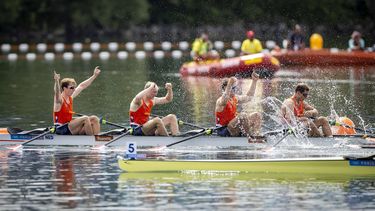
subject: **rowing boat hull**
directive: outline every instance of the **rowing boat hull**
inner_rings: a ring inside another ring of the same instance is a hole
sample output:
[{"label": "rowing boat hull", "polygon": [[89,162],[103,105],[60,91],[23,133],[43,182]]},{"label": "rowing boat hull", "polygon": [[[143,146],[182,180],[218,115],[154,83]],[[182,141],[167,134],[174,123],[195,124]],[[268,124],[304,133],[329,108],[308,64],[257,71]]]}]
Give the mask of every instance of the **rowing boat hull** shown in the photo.
[{"label": "rowing boat hull", "polygon": [[[59,145],[64,146],[75,145],[89,146],[102,145],[107,143],[117,136],[106,135],[102,136],[64,135],[48,134],[26,145],[49,145],[54,146]],[[197,146],[198,147],[257,147],[257,146],[273,144],[271,140],[269,143],[257,143],[249,142],[247,138],[243,137],[220,137],[212,135],[214,136],[201,136],[179,144],[175,147]],[[293,146],[300,145],[306,145],[310,144],[313,146],[322,146],[331,147],[337,144],[353,144],[358,145],[371,143],[372,142],[365,139],[357,137],[333,138],[320,138],[298,139],[292,136],[288,136],[284,141],[286,143]],[[186,138],[187,137],[173,137],[151,136],[125,136],[110,144],[109,146],[126,146],[128,142],[132,142],[136,143],[138,147],[153,147],[164,146]],[[21,144],[37,135],[21,135],[17,134],[13,135],[7,134],[0,134],[0,145],[4,145]]]},{"label": "rowing boat hull", "polygon": [[118,164],[121,170],[128,172],[175,172],[198,171],[211,171],[215,172],[230,171],[244,173],[252,173],[303,174],[334,174],[357,175],[375,176],[375,160],[347,160],[341,157],[334,157],[332,158],[307,158],[285,159],[264,159],[242,160],[126,160],[122,158],[118,158]]}]

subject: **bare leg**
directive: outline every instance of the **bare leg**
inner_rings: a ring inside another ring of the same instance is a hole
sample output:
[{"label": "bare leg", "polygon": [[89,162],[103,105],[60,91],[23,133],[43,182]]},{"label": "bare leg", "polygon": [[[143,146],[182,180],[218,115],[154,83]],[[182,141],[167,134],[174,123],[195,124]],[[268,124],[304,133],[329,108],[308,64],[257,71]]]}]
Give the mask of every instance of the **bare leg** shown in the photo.
[{"label": "bare leg", "polygon": [[85,116],[83,116],[72,120],[68,125],[69,129],[73,135],[78,135],[76,134],[85,135],[93,135],[93,131],[91,125],[89,117]]},{"label": "bare leg", "polygon": [[146,135],[153,135],[168,136],[168,133],[161,119],[157,117],[150,120],[142,126],[142,132]]},{"label": "bare leg", "polygon": [[318,128],[313,121],[309,121],[309,127],[310,129],[309,136],[316,137],[321,137],[323,136],[320,132]]},{"label": "bare leg", "polygon": [[321,117],[317,118],[314,122],[317,128],[322,127],[322,129],[324,136],[328,137],[332,137],[332,132],[328,119],[325,117]]},{"label": "bare leg", "polygon": [[89,117],[91,125],[93,132],[94,135],[98,135],[100,132],[100,127],[99,118],[93,115],[94,116],[91,116]]},{"label": "bare leg", "polygon": [[162,118],[162,122],[163,122],[165,126],[170,128],[172,135],[174,135],[174,136],[179,134],[180,132],[179,133],[179,128],[177,120],[177,118],[174,114],[170,114]]}]

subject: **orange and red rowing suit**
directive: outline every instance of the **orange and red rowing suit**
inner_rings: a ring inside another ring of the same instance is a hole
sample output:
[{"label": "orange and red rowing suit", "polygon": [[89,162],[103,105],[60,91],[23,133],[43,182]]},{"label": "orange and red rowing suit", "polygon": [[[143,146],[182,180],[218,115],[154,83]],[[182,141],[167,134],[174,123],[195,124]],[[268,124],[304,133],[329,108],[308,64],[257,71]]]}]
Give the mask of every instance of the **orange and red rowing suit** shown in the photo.
[{"label": "orange and red rowing suit", "polygon": [[304,116],[304,104],[303,100],[301,100],[299,106],[297,103],[297,99],[296,101],[295,96],[292,96],[291,99],[293,100],[294,104],[294,114],[296,117],[300,117]]},{"label": "orange and red rowing suit", "polygon": [[68,102],[63,98],[62,99],[62,103],[60,111],[56,112],[55,111],[53,115],[54,119],[54,123],[60,124],[64,124],[70,122],[72,119],[73,113],[74,115],[73,108],[73,99],[74,98],[70,97],[69,98],[70,103],[66,103]]},{"label": "orange and red rowing suit", "polygon": [[149,119],[153,105],[153,101],[151,100],[150,100],[146,103],[142,98],[142,102],[140,107],[135,111],[129,111],[130,123],[130,124],[134,126],[134,125],[137,126],[145,124]]},{"label": "orange and red rowing suit", "polygon": [[237,105],[238,101],[236,97],[234,95],[232,98],[228,100],[226,105],[222,112],[216,112],[216,126],[227,126],[231,120],[235,118],[237,115]]}]

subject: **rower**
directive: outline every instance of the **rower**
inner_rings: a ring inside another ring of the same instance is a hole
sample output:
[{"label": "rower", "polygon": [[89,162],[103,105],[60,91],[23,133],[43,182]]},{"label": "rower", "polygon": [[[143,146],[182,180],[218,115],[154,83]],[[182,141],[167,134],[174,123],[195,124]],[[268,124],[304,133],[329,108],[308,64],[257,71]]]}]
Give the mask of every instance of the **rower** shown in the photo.
[{"label": "rower", "polygon": [[257,80],[259,79],[259,75],[254,72],[252,74],[252,82],[251,86],[246,95],[237,95],[235,94],[237,82],[237,79],[234,77],[224,80],[221,87],[223,92],[216,102],[215,112],[216,116],[216,126],[219,127],[218,132],[218,136],[240,136],[245,135],[249,136],[249,140],[253,141],[252,136],[258,136],[260,133],[261,124],[262,120],[262,115],[258,112],[254,112],[250,114],[244,113],[237,114],[237,105],[243,103],[248,102],[254,98],[256,87]]},{"label": "rower", "polygon": [[[318,111],[311,105],[304,101],[307,97],[309,93],[309,87],[305,84],[301,83],[296,86],[294,95],[284,101],[281,110],[281,114],[285,122],[289,124],[296,123],[302,123],[303,126],[309,129],[309,136],[318,137],[322,137],[323,135],[327,137],[332,137],[332,133],[329,122],[327,118],[322,116],[318,117]],[[321,126],[323,134],[318,130]]]},{"label": "rower", "polygon": [[261,53],[263,49],[261,42],[257,39],[255,39],[254,33],[253,31],[249,31],[245,34],[247,35],[247,39],[246,39],[242,42],[241,49],[241,55],[253,54],[257,53]]},{"label": "rower", "polygon": [[165,83],[165,89],[167,89],[167,93],[165,97],[156,97],[158,93],[159,87],[153,82],[148,81],[145,85],[144,90],[140,92],[135,96],[130,105],[129,115],[130,119],[131,126],[133,129],[133,135],[140,136],[146,135],[149,136],[155,135],[164,136],[168,136],[168,132],[166,127],[169,127],[172,135],[179,135],[179,129],[177,119],[174,114],[170,114],[162,118],[156,117],[150,120],[151,111],[154,105],[166,104],[171,102],[173,98],[172,83]]},{"label": "rower", "polygon": [[61,126],[56,128],[56,134],[63,135],[95,135],[99,134],[100,130],[100,126],[98,117],[94,116],[83,116],[73,119],[72,117],[74,113],[73,110],[73,99],[79,95],[83,90],[90,86],[93,81],[94,81],[101,71],[98,66],[96,67],[92,76],[86,80],[81,83],[77,86],[75,80],[72,78],[65,78],[61,80],[61,87],[60,84],[60,74],[54,73],[54,78],[55,82],[54,89],[55,94],[54,97],[54,111],[53,116],[55,125]]}]

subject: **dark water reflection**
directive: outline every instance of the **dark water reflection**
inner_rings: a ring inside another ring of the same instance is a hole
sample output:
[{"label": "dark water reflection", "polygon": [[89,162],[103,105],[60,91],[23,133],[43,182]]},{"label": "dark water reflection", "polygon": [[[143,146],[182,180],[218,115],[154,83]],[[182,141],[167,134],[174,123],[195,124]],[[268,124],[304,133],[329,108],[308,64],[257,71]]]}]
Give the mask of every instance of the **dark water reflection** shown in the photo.
[{"label": "dark water reflection", "polygon": [[[182,174],[124,174],[117,168],[116,155],[122,154],[123,150],[95,152],[85,148],[27,148],[22,151],[12,151],[0,148],[0,210],[45,210],[74,208],[79,210],[154,209],[162,210],[171,209],[203,209],[207,210],[216,209],[222,210],[235,209],[247,210],[252,209],[298,210],[335,209],[339,210],[362,209],[375,209],[375,178],[346,177],[342,175],[338,177],[324,177],[289,175],[248,175],[228,174],[222,175]],[[219,85],[221,80],[209,78],[186,77],[182,78],[177,74],[181,61],[169,59],[161,60],[140,60],[130,59],[125,61],[110,60],[106,62],[95,60],[84,62],[75,60],[69,64],[59,60],[52,63],[38,61],[32,62],[20,61],[16,63],[0,61],[0,127],[8,126],[26,128],[45,127],[51,124],[52,118],[53,86],[52,73],[54,69],[65,77],[74,77],[78,81],[82,81],[91,75],[95,66],[100,65],[103,72],[95,82],[76,99],[74,108],[77,112],[104,116],[110,121],[127,124],[129,102],[148,80],[156,81],[160,86],[166,82],[173,82],[175,99],[171,104],[155,107],[154,113],[161,114],[176,113],[181,119],[204,126],[211,126],[215,123],[213,111],[216,99],[220,94]],[[308,101],[320,110],[322,115],[329,115],[333,107],[339,115],[347,115],[359,124],[361,117],[366,124],[373,124],[375,117],[375,67],[326,67],[324,68],[283,68],[273,80],[259,80],[255,101],[241,107],[245,111],[260,111],[266,114],[275,114],[279,103],[275,98],[282,100],[292,94],[296,83],[305,82],[312,87]],[[177,158],[224,158],[228,156],[239,159],[256,157],[261,155],[251,152],[227,151],[205,151],[198,149],[194,152],[172,149],[162,156]],[[336,149],[336,155],[348,154],[369,155],[375,151],[343,151]],[[271,156],[289,156],[295,154],[295,149],[285,149],[285,151],[275,151]],[[303,154],[315,156],[323,153],[317,149],[304,149]],[[240,83],[241,88],[246,91],[251,82],[244,78]],[[272,126],[272,115],[265,115],[265,120]],[[166,90],[161,89],[159,94],[164,95]],[[333,151],[323,151],[326,156]]]}]

